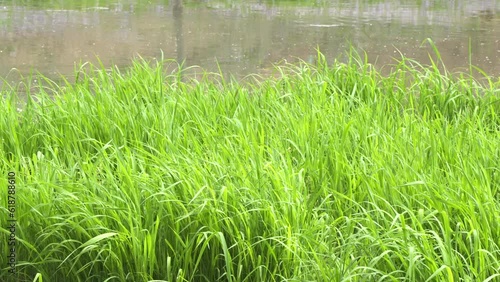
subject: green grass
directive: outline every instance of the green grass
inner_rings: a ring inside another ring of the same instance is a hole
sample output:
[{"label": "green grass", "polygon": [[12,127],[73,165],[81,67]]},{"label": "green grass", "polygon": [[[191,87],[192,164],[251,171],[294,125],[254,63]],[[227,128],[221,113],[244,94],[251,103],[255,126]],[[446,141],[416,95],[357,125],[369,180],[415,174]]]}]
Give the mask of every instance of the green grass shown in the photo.
[{"label": "green grass", "polygon": [[[320,54],[317,65],[302,64],[277,68],[280,78],[260,79],[260,83],[238,83],[210,75],[198,80],[181,79],[180,73],[165,75],[164,64],[135,60],[127,71],[92,66],[77,73],[77,83],[60,85],[46,81],[38,92],[30,94],[21,109],[16,90],[6,91],[0,101],[0,197],[2,201],[0,212],[0,281],[433,281],[500,281],[500,83],[490,78],[484,85],[465,75],[453,78],[435,66],[425,67],[403,58],[386,77],[352,53],[349,62],[328,65]],[[18,278],[7,273],[7,171],[15,171],[17,184],[16,205]]]}]

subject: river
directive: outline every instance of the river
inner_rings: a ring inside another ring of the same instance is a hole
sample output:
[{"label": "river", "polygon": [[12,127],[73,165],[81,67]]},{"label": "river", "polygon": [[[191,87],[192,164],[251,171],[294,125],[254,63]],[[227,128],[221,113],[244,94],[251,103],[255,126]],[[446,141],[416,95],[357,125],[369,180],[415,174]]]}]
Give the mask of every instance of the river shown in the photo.
[{"label": "river", "polygon": [[427,37],[434,41],[448,70],[453,71],[467,71],[471,63],[493,76],[500,76],[500,4],[493,0],[473,1],[447,0],[393,1],[342,1],[338,0],[296,1],[211,1],[156,0],[146,1],[68,1],[0,0],[0,77],[11,83],[33,72],[38,72],[53,80],[62,75],[72,80],[75,64],[88,61],[95,63],[99,60],[106,67],[113,65],[124,67],[130,64],[132,58],[139,55],[146,58],[171,58],[190,66],[198,66],[209,71],[221,71],[239,78],[252,73],[267,74],[275,63],[303,60],[314,63],[317,47],[330,60],[340,57],[352,44],[356,49],[366,51],[370,62],[383,66],[391,63],[402,54],[428,64],[431,48],[425,41]]}]

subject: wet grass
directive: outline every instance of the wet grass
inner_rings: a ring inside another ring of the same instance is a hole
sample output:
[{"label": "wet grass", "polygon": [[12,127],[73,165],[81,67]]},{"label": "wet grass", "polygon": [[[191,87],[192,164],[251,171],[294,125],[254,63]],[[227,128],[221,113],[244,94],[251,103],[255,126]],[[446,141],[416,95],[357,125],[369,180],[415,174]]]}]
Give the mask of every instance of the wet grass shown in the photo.
[{"label": "wet grass", "polygon": [[17,189],[16,200],[18,277],[13,277],[7,271],[7,179],[2,176],[0,194],[2,201],[0,212],[1,281],[440,281],[497,281],[500,277],[500,113],[499,82],[490,79],[485,87],[469,77],[452,78],[435,67],[424,67],[404,58],[388,76],[382,76],[370,65],[353,55],[348,62],[330,65],[319,55],[317,66],[305,64],[279,67],[280,78],[245,84],[210,78],[182,82],[179,73],[165,75],[162,65],[136,60],[128,71],[95,67],[78,74],[77,83],[60,86],[46,81],[43,88],[30,96],[21,112],[15,88],[0,100],[0,169],[5,177],[10,170],[16,173]]}]

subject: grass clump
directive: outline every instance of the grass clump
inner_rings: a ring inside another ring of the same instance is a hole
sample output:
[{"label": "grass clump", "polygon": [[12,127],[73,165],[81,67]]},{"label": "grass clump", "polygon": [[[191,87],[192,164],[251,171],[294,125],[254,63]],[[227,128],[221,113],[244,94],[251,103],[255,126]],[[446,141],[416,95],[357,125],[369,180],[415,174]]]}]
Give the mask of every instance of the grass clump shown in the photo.
[{"label": "grass clump", "polygon": [[[303,64],[278,68],[282,77],[248,85],[219,79],[182,80],[180,74],[165,75],[162,63],[153,64],[137,59],[126,72],[91,67],[87,72],[79,72],[76,83],[60,86],[50,83],[28,98],[21,111],[14,88],[0,100],[0,166],[2,172],[15,171],[17,175],[18,262],[16,279],[20,281],[344,281],[494,281],[500,278],[500,168],[500,106],[498,82],[490,81],[486,87],[467,77],[456,78],[404,58],[389,75],[383,76],[370,65],[354,56],[348,62],[329,65],[320,54],[317,65]],[[2,207],[0,240],[3,250],[7,249],[7,209]],[[0,281],[9,281],[6,256],[2,255]],[[1,198],[6,199],[6,189],[1,189]]]}]

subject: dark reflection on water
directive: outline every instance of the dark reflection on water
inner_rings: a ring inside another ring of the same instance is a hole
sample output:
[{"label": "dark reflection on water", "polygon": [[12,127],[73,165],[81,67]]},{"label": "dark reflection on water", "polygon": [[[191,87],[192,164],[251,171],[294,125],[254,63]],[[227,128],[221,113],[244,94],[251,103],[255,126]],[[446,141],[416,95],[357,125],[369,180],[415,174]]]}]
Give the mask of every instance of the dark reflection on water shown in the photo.
[{"label": "dark reflection on water", "polygon": [[69,77],[73,75],[75,63],[87,61],[96,62],[97,55],[104,65],[126,66],[135,55],[139,54],[144,57],[164,57],[185,61],[185,66],[198,65],[210,71],[218,71],[219,66],[224,73],[240,77],[252,73],[268,74],[272,64],[285,60],[294,62],[299,58],[314,63],[317,47],[330,59],[336,58],[346,50],[350,44],[367,52],[371,61],[381,65],[392,63],[394,57],[400,57],[397,50],[426,64],[430,47],[421,43],[428,37],[435,42],[448,69],[454,71],[467,71],[470,56],[472,63],[494,76],[500,76],[500,3],[494,0],[484,1],[435,0],[405,1],[366,1],[256,1],[185,1],[181,0],[161,1],[107,1],[12,1],[0,0],[0,76],[14,82],[34,69],[51,78],[57,78],[59,73]]}]

